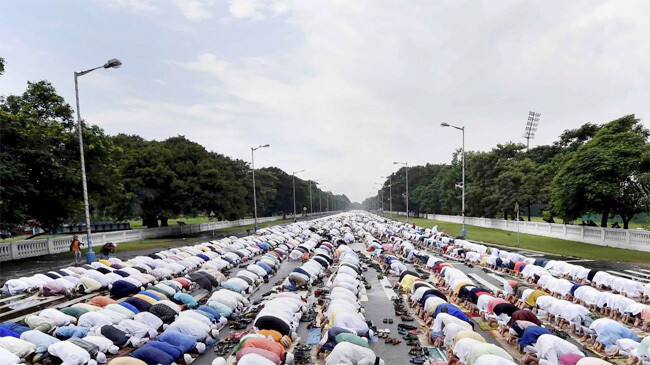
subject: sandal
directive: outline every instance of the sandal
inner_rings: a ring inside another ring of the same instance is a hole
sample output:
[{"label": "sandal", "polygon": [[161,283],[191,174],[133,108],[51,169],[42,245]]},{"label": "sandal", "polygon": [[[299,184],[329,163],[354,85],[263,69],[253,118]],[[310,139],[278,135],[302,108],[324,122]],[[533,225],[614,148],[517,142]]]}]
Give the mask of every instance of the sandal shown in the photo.
[{"label": "sandal", "polygon": [[425,364],[423,363],[427,360],[424,357],[420,356],[416,357],[414,357],[410,359],[410,362],[414,364]]},{"label": "sandal", "polygon": [[408,340],[406,344],[409,346],[414,347],[416,348],[420,346],[420,342],[417,340]]}]

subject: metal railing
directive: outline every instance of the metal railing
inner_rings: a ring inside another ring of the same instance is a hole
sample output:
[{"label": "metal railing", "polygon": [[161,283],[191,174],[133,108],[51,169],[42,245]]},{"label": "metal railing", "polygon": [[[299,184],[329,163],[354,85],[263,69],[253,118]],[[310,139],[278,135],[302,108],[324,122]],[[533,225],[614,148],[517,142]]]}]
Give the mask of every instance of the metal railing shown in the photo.
[{"label": "metal railing", "polygon": [[[517,225],[521,233],[564,239],[570,241],[577,241],[596,245],[650,252],[650,231],[639,229],[627,229],[584,226],[539,222],[520,221],[475,217],[466,217],[465,221],[467,225],[511,231],[517,231]],[[420,213],[418,217],[428,219],[462,224],[462,216]],[[397,215],[406,215],[406,212],[392,212]]]},{"label": "metal railing", "polygon": [[[92,233],[93,246],[100,246],[108,242],[118,243],[164,237],[183,236],[225,228],[253,225],[254,219],[240,219],[232,221],[219,221],[180,226],[176,226],[107,232]],[[69,251],[72,235],[41,239],[15,241],[0,243],[0,262],[59,253]],[[261,223],[282,220],[283,216],[259,217],[257,224]],[[307,216],[316,216],[338,213],[333,211],[319,213],[307,214]],[[77,239],[86,244],[86,235],[79,235]],[[293,215],[286,215],[286,219],[292,219]]]}]

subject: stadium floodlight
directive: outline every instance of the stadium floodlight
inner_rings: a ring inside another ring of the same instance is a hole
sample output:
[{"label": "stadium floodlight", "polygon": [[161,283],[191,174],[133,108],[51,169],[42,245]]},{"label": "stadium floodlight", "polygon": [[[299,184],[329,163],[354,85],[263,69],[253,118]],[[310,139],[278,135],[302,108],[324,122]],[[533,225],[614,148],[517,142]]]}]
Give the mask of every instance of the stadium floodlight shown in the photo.
[{"label": "stadium floodlight", "polygon": [[529,145],[530,139],[534,139],[536,131],[538,127],[541,114],[530,110],[527,120],[525,130],[523,136],[527,141],[527,150],[529,149]]}]

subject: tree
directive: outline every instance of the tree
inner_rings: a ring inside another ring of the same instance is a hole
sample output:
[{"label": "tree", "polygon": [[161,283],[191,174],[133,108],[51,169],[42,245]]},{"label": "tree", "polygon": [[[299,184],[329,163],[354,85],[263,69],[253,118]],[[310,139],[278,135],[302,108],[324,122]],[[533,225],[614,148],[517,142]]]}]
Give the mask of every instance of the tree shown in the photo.
[{"label": "tree", "polygon": [[4,58],[0,57],[0,76],[4,74],[5,70],[5,62]]},{"label": "tree", "polygon": [[568,159],[558,172],[554,180],[552,208],[555,213],[566,221],[575,219],[586,212],[602,212],[601,226],[606,227],[609,216],[615,214],[621,215],[625,229],[634,214],[641,211],[642,207],[638,202],[636,176],[643,178],[647,168],[644,162],[644,152],[647,148],[648,132],[632,114],[603,125],[593,138],[577,148],[576,152],[571,152]]},{"label": "tree", "polygon": [[538,201],[540,193],[540,184],[538,180],[540,176],[537,172],[537,166],[532,160],[528,158],[518,159],[507,160],[501,168],[501,172],[497,178],[497,190],[499,198],[499,206],[501,211],[508,212],[513,211],[513,219],[517,212],[514,210],[516,202],[521,207],[528,206],[528,220],[531,221],[530,210],[530,205]]},{"label": "tree", "polygon": [[[26,224],[27,220],[36,220],[46,230],[52,230],[68,219],[82,216],[82,200],[78,137],[71,108],[48,81],[28,83],[27,90],[21,95],[10,95],[0,103],[0,133],[2,137],[0,172],[2,201],[0,208],[3,229]],[[86,159],[91,207],[95,208],[103,201],[119,194],[120,184],[114,180],[115,168],[111,158],[114,148],[101,129],[84,127],[83,133],[86,144]]]},{"label": "tree", "polygon": [[560,135],[559,140],[555,142],[554,146],[571,151],[575,151],[582,145],[593,138],[602,126],[590,123],[586,123],[578,128],[570,130],[566,130]]}]

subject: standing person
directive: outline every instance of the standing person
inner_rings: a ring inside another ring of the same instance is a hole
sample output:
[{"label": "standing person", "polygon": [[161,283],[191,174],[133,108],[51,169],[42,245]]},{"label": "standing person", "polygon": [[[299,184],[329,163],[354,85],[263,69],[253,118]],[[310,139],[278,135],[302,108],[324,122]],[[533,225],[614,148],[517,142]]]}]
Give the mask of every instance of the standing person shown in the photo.
[{"label": "standing person", "polygon": [[69,250],[74,252],[75,262],[75,266],[78,266],[81,262],[81,247],[82,243],[79,240],[77,235],[74,235],[71,240],[70,248],[71,249]]},{"label": "standing person", "polygon": [[100,248],[99,254],[100,252],[100,259],[109,259],[111,252],[112,254],[115,250],[116,245],[110,242],[105,244]]}]

